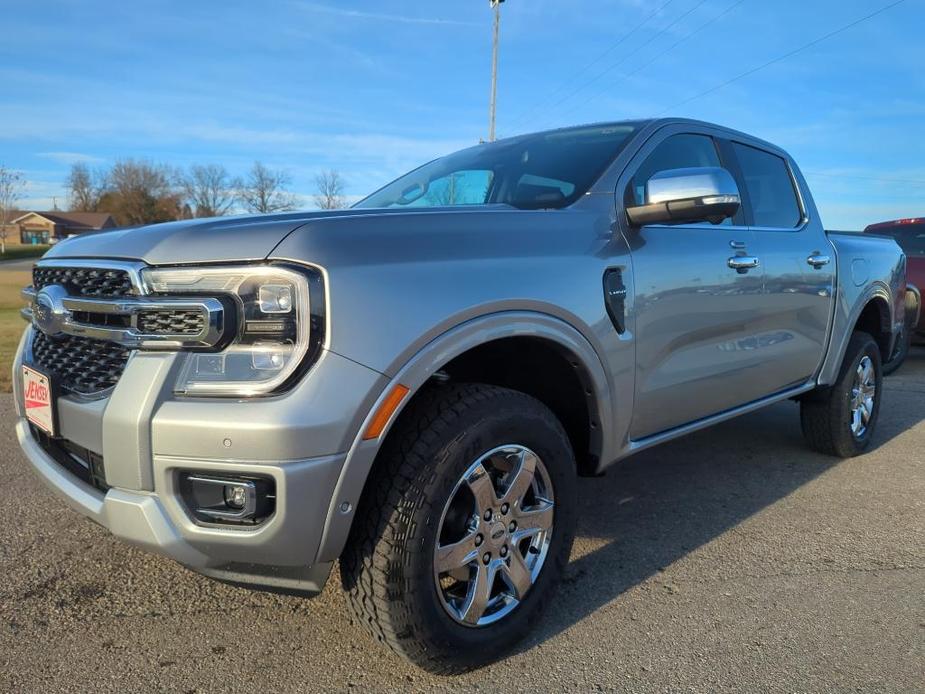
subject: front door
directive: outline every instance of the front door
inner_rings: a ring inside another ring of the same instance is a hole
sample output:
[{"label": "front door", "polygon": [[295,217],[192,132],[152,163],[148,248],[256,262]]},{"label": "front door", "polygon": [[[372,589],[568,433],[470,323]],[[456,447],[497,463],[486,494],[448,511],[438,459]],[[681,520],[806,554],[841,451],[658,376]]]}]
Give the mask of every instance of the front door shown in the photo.
[{"label": "front door", "polygon": [[[762,267],[734,269],[729,266],[729,258],[754,256],[755,233],[744,225],[744,216],[723,224],[651,225],[627,232],[627,241],[631,247],[635,296],[636,386],[631,438],[637,440],[716,414],[768,395],[768,382],[763,375],[761,342],[764,337],[753,321],[754,308],[763,288]],[[646,146],[639,156],[626,193],[628,201],[642,204],[646,181],[658,171],[681,168],[723,165],[713,138],[703,134],[678,133]]]}]

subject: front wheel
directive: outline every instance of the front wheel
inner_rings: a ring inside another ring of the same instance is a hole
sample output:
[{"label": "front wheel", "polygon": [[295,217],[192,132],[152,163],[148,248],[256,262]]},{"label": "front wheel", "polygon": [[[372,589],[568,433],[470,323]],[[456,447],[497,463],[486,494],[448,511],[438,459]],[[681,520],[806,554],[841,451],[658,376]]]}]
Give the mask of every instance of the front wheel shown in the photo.
[{"label": "front wheel", "polygon": [[868,333],[856,331],[850,339],[838,378],[833,385],[810,393],[801,400],[801,422],[803,434],[810,447],[822,453],[844,458],[852,457],[863,453],[870,445],[879,415],[883,378],[879,346]]},{"label": "front wheel", "polygon": [[374,636],[425,670],[449,674],[472,669],[500,658],[535,625],[567,562],[572,542],[575,511],[575,462],[569,440],[557,418],[541,403],[522,393],[492,386],[473,384],[436,388],[416,398],[388,439],[368,483],[340,568],[352,612]]}]

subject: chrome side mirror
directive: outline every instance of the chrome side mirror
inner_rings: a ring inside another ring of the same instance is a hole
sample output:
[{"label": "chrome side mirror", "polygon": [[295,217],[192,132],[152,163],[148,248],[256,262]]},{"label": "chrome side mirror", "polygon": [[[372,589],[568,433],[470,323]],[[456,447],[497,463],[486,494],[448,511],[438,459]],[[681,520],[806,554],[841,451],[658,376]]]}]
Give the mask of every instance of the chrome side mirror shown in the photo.
[{"label": "chrome side mirror", "polygon": [[638,226],[650,224],[708,222],[719,224],[727,218],[735,216],[741,204],[738,187],[733,177],[727,170],[717,167],[699,167],[664,171],[654,174],[646,184],[645,205],[627,207],[626,212],[631,225]]}]

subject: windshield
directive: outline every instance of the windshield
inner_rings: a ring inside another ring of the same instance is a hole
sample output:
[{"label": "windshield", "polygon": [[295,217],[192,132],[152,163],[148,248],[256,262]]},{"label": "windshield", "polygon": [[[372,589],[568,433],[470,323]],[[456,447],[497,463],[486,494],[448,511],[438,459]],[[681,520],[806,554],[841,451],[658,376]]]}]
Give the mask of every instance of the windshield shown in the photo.
[{"label": "windshield", "polygon": [[925,256],[925,222],[919,223],[907,223],[890,226],[881,226],[871,229],[872,233],[889,236],[894,238],[907,256]]},{"label": "windshield", "polygon": [[403,176],[356,204],[357,208],[422,207],[477,205],[500,203],[523,209],[563,208],[585,193],[621,150],[638,126],[635,122],[557,130],[513,138],[469,148],[433,161]]}]

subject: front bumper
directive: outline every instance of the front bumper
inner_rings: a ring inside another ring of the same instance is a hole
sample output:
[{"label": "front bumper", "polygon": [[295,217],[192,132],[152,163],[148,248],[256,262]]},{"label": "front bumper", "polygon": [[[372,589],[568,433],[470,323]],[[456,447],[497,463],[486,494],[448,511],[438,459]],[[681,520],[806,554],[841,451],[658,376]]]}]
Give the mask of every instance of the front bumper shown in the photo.
[{"label": "front bumper", "polygon": [[[320,591],[331,569],[331,562],[317,561],[318,549],[346,452],[364,416],[386,383],[383,375],[330,352],[324,353],[303,382],[284,396],[243,401],[174,398],[172,391],[175,355],[139,353],[131,359],[116,388],[106,399],[86,401],[66,395],[57,400],[60,436],[103,457],[108,490],[101,491],[68,471],[38,442],[23,414],[19,373],[30,335],[28,329],[14,365],[14,395],[19,416],[16,426],[19,443],[35,471],[69,506],[129,543],[170,558],[194,570],[220,580],[310,595]],[[219,475],[254,475],[274,479],[277,500],[273,514],[257,526],[224,526],[197,522],[184,502],[178,484],[180,471]]]}]

